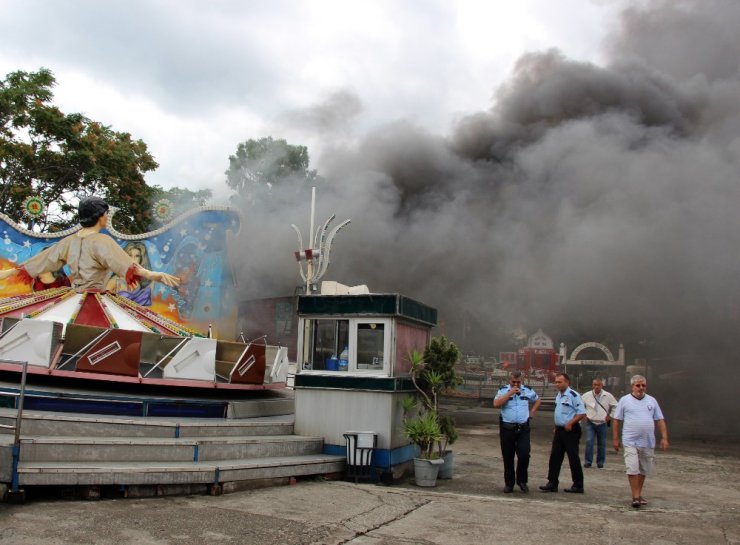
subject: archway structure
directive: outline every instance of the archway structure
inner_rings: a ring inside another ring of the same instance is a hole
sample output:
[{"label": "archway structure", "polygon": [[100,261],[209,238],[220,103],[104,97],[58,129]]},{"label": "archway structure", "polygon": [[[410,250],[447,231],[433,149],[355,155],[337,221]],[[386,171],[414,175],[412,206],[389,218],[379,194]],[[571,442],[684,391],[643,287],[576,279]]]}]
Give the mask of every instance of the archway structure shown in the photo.
[{"label": "archway structure", "polygon": [[[594,366],[598,367],[619,366],[625,366],[624,348],[622,344],[619,345],[618,358],[615,360],[613,353],[608,347],[601,343],[595,342],[587,342],[581,344],[574,349],[568,358],[565,343],[560,343],[560,348],[561,366],[565,367],[570,365],[581,366]],[[599,360],[590,360],[578,359],[578,357],[585,349],[594,348],[604,353],[605,359]]]}]

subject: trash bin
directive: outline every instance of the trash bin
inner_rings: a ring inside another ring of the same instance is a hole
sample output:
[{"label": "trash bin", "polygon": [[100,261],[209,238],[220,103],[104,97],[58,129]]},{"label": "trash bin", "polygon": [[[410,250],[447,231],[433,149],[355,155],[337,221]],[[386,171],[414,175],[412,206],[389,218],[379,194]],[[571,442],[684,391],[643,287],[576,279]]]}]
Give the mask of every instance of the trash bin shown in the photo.
[{"label": "trash bin", "polygon": [[346,452],[347,478],[354,478],[356,484],[359,479],[369,479],[371,476],[371,467],[373,452],[377,444],[377,433],[370,431],[348,431],[343,434],[346,441]]}]

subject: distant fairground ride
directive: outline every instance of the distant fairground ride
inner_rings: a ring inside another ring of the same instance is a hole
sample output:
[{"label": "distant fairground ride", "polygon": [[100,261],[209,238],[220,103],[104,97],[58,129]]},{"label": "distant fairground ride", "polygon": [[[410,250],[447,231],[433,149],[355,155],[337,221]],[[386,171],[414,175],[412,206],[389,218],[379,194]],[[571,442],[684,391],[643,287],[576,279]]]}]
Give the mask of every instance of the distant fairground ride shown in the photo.
[{"label": "distant fairground ride", "polygon": [[[283,347],[234,341],[237,310],[234,278],[228,254],[241,225],[239,213],[230,207],[201,207],[186,213],[157,230],[137,235],[126,235],[109,226],[104,231],[137,263],[148,269],[165,272],[180,278],[179,288],[139,279],[133,284],[110,273],[103,289],[73,290],[69,267],[33,279],[30,283],[17,276],[0,281],[0,371],[19,371],[22,363],[27,361],[29,373],[112,382],[227,389],[259,389],[284,387],[287,373],[287,350]],[[5,215],[0,214],[0,269],[8,269],[24,262],[81,229],[79,225],[59,233],[36,233],[22,228]]]}]

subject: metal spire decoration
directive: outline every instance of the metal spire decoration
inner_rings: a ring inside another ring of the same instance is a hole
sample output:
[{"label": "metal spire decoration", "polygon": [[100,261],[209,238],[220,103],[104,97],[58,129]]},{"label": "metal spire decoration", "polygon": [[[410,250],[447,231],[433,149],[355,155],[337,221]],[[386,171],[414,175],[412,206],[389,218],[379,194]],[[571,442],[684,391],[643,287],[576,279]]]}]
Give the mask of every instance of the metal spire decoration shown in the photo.
[{"label": "metal spire decoration", "polygon": [[302,279],[305,284],[305,293],[309,294],[316,290],[318,283],[323,277],[329,265],[331,248],[336,234],[352,221],[348,218],[329,232],[329,225],[335,218],[334,213],[325,221],[321,228],[314,230],[316,188],[312,187],[310,226],[308,240],[310,247],[305,249],[300,229],[294,224],[290,224],[298,237],[298,250],[294,254],[299,266],[299,271]]}]

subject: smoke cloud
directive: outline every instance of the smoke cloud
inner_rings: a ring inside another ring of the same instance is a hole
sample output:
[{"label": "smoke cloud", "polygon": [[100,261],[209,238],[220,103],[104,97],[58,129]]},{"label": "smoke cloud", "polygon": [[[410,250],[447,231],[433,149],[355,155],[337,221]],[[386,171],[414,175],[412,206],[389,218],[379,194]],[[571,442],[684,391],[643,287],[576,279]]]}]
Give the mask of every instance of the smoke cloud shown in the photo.
[{"label": "smoke cloud", "polygon": [[[318,186],[320,220],[335,212],[339,219],[352,218],[352,225],[338,236],[327,277],[351,285],[366,283],[375,292],[401,292],[440,309],[440,332],[449,335],[465,352],[493,354],[512,347],[511,331],[521,326],[531,333],[539,327],[570,346],[589,340],[605,341],[612,349],[624,342],[628,361],[647,357],[665,385],[662,393],[676,401],[685,419],[694,408],[690,399],[710,393],[712,384],[737,377],[734,340],[740,325],[740,64],[740,4],[729,0],[638,3],[627,7],[607,45],[610,60],[603,67],[566,58],[556,50],[529,53],[520,58],[507,82],[496,91],[490,108],[461,119],[449,135],[435,135],[409,121],[396,121],[346,145],[336,143],[319,158],[316,166],[326,182]],[[295,237],[285,223],[300,222],[306,236],[310,189],[290,184],[275,187],[270,205],[246,211],[249,255],[242,268],[243,296],[285,295],[299,283],[286,249],[296,247]],[[342,113],[356,114],[360,101],[343,94],[333,101],[344,110],[332,114],[330,100],[300,118],[304,124],[314,116],[323,130],[343,119]],[[691,376],[696,369],[711,370],[711,381],[675,385],[670,376]]]}]

